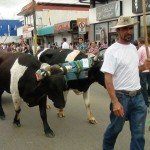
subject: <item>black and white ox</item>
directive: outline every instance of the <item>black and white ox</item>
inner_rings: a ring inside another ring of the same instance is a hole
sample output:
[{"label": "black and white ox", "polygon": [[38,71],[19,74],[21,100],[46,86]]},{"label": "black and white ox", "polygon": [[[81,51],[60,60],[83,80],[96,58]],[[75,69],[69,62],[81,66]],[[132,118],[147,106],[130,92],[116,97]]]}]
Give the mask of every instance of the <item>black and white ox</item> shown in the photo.
[{"label": "black and white ox", "polygon": [[[92,113],[90,106],[90,98],[88,89],[92,83],[97,82],[101,85],[105,87],[104,79],[104,75],[100,70],[102,63],[100,58],[100,54],[99,53],[95,56],[93,56],[94,58],[94,62],[91,68],[89,68],[88,73],[88,78],[82,79],[73,80],[67,81],[67,86],[68,86],[67,90],[64,90],[64,97],[66,101],[67,99],[67,95],[69,91],[69,89],[72,89],[77,95],[82,94],[83,94],[83,99],[84,99],[87,112],[88,121],[93,124],[97,123],[97,122],[93,114]],[[41,62],[51,64],[49,65],[74,61],[89,57],[89,56],[77,50],[72,50],[74,51],[67,49],[64,50],[60,49],[44,49],[43,51],[36,55]],[[65,117],[63,109],[60,109],[58,113],[58,117]]]},{"label": "black and white ox", "polygon": [[[60,109],[64,108],[65,104],[65,100],[63,98],[63,90],[65,87],[63,72],[57,65],[51,66],[47,64],[43,64],[33,56],[27,54],[15,53],[10,53],[0,52],[0,117],[1,119],[5,119],[5,114],[2,107],[2,102],[1,97],[4,91],[11,93],[14,106],[15,110],[15,115],[13,123],[18,126],[21,126],[20,121],[19,114],[21,110],[21,100],[25,101],[28,105],[29,107],[38,106],[39,106],[40,114],[43,123],[45,135],[49,137],[53,137],[55,135],[54,134],[47,122],[46,105],[47,95],[53,102],[55,107]],[[42,73],[38,75],[42,78],[37,78],[37,71]]]}]

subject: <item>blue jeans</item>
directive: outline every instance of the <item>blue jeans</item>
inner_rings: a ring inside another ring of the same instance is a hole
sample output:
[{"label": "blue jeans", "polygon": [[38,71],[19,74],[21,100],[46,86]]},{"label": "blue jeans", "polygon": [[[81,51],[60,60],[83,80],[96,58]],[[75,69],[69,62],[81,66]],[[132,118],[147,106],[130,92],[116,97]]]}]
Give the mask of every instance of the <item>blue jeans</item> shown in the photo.
[{"label": "blue jeans", "polygon": [[114,150],[114,147],[117,137],[122,130],[125,122],[126,121],[128,120],[130,124],[131,137],[130,150],[144,150],[145,140],[144,136],[145,128],[145,123],[147,112],[147,108],[144,101],[142,94],[138,94],[138,95],[132,97],[121,93],[122,94],[118,94],[117,92],[116,96],[117,94],[118,99],[122,105],[124,109],[124,113],[125,113],[124,117],[116,117],[113,112],[112,103],[110,106],[111,113],[110,114],[110,120],[111,122],[108,126],[105,132],[103,140],[103,150]]},{"label": "blue jeans", "polygon": [[150,103],[149,105],[148,95],[149,97],[148,92],[148,85],[150,88],[150,73],[148,72],[143,72],[145,73],[140,73],[140,80],[142,92],[146,105],[149,107]]}]

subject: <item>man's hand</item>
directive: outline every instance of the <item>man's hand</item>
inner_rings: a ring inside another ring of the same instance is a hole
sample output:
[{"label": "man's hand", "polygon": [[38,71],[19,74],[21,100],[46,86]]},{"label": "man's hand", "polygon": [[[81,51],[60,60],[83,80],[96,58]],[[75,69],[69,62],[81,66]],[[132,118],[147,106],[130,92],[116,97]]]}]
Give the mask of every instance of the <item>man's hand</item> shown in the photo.
[{"label": "man's hand", "polygon": [[124,110],[122,105],[121,105],[119,101],[114,103],[113,104],[113,110],[114,114],[118,117],[123,117],[124,115]]}]

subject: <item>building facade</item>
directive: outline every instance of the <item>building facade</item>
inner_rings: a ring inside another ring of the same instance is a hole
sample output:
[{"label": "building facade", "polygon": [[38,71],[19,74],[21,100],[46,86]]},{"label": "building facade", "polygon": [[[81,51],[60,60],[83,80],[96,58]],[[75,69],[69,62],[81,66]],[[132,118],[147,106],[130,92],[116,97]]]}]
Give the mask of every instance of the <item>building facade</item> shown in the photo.
[{"label": "building facade", "polygon": [[[119,16],[123,15],[128,16],[132,16],[135,21],[139,21],[139,24],[135,26],[134,27],[134,33],[132,41],[137,40],[139,36],[140,37],[144,36],[143,29],[143,23],[142,4],[142,0],[104,0],[103,2],[99,0],[95,0],[95,2],[93,5],[93,0],[89,0],[91,6],[89,12],[89,21],[91,34],[90,39],[91,41],[95,40],[95,41],[103,43],[105,40],[110,46],[115,40],[117,35],[116,31],[111,28],[112,27],[117,23],[117,20]],[[147,10],[146,17],[147,27],[148,35],[150,36],[150,11],[150,0],[147,0],[146,3],[146,12]],[[82,1],[86,2],[84,0]]]},{"label": "building facade", "polygon": [[17,33],[17,28],[23,26],[23,22],[18,20],[0,20],[0,43],[8,43],[13,41],[14,42],[18,42],[19,38],[18,40]]},{"label": "building facade", "polygon": [[[49,42],[53,43],[57,41],[58,46],[61,46],[62,40],[65,36],[67,38],[67,42],[70,43],[76,43],[78,39],[78,37],[82,36],[84,38],[88,38],[88,31],[82,35],[80,35],[78,31],[77,20],[79,18],[85,18],[88,20],[90,6],[89,5],[77,4],[65,4],[38,2],[37,2],[35,6],[36,14],[36,24],[38,39],[38,43],[42,44],[45,47],[47,47]],[[33,43],[33,29],[34,31],[33,24],[34,23],[33,16],[33,7],[32,3],[29,3],[29,4],[23,7],[21,11],[18,15],[24,16],[24,20],[25,24],[24,28],[26,28],[27,29],[23,31],[23,37],[31,43]],[[88,29],[87,25],[86,23],[86,28]]]}]

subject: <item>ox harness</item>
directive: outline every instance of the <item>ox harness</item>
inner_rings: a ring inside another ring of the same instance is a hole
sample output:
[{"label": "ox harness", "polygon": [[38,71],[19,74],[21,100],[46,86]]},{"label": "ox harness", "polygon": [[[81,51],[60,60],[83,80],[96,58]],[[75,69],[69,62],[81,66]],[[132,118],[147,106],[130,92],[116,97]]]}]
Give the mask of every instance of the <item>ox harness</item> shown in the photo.
[{"label": "ox harness", "polygon": [[64,76],[65,80],[67,81],[72,80],[83,79],[88,78],[88,72],[89,68],[91,68],[93,64],[94,60],[93,57],[88,57],[90,58],[85,58],[80,60],[69,62],[68,62],[61,64],[63,66],[61,67],[70,66],[73,68],[67,72]]}]

